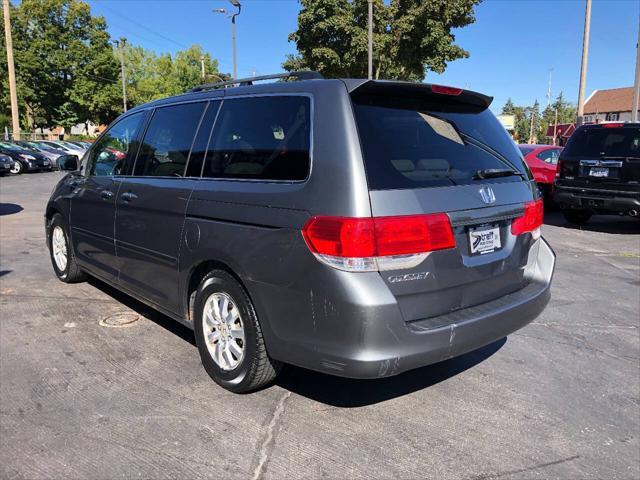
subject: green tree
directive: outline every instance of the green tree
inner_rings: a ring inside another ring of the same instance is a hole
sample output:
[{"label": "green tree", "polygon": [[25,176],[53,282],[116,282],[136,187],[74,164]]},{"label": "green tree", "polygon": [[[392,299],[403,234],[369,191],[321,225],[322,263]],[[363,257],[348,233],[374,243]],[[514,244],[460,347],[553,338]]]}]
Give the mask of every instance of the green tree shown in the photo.
[{"label": "green tree", "polygon": [[[444,71],[448,62],[469,56],[468,52],[456,44],[452,29],[464,27],[475,21],[473,9],[481,0],[374,0],[374,78],[423,80],[428,70],[439,73]],[[367,33],[367,0],[300,0],[302,8],[298,16],[298,30],[289,35],[289,40],[296,43],[298,55],[288,57],[282,66],[289,71],[303,69],[317,70],[327,77],[366,77],[368,52]]]},{"label": "green tree", "polygon": [[[152,51],[127,44],[124,48],[124,54],[127,85],[127,97],[129,105],[133,106],[160,98],[182,93],[204,82],[218,81],[219,78],[226,78],[226,76],[218,71],[218,61],[203,51],[202,47],[194,45],[186,50],[178,51],[173,57],[168,53],[159,55]],[[205,71],[205,79],[202,78],[201,65],[201,57],[204,61]]]},{"label": "green tree", "polygon": [[[104,17],[92,17],[89,4],[78,0],[23,0],[18,6],[12,7],[12,24],[17,83],[23,125],[29,128],[60,125],[68,127],[80,121],[92,120],[97,123],[109,121],[117,113],[118,87],[118,66],[111,47]],[[8,82],[3,75],[2,84]],[[1,66],[6,68],[6,62]]]}]

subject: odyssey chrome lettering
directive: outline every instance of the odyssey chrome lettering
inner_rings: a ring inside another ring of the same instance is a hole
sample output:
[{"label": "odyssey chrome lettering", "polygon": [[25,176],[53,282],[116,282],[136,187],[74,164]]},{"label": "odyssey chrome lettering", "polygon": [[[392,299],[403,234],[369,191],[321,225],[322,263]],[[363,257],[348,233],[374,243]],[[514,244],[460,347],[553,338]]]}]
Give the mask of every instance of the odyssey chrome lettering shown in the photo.
[{"label": "odyssey chrome lettering", "polygon": [[402,275],[393,275],[388,277],[388,281],[391,283],[395,283],[409,281],[426,279],[430,272],[417,272],[419,273],[414,273]]}]

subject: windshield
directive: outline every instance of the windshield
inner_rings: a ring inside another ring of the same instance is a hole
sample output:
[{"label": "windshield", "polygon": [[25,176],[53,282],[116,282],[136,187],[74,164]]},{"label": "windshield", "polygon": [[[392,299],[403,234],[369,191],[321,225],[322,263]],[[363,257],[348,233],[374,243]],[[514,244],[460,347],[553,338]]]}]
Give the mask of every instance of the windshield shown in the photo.
[{"label": "windshield", "polygon": [[13,144],[7,143],[2,142],[1,144],[0,142],[0,147],[10,150],[23,150],[23,148]]},{"label": "windshield", "polygon": [[592,158],[609,157],[640,157],[640,128],[636,127],[622,127],[618,128],[586,128],[576,131],[570,139],[564,151],[563,156],[570,157]]},{"label": "windshield", "polygon": [[[481,170],[510,169],[512,165],[528,179],[528,172],[523,164],[522,157],[516,146],[498,121],[489,110],[460,112],[406,108],[395,108],[387,97],[384,106],[379,104],[375,98],[354,99],[354,109],[364,156],[369,187],[376,190],[413,188],[480,183],[484,181],[499,182],[521,181],[521,177],[515,176],[478,180],[477,172]],[[467,136],[495,151],[496,155],[470,143]]]}]

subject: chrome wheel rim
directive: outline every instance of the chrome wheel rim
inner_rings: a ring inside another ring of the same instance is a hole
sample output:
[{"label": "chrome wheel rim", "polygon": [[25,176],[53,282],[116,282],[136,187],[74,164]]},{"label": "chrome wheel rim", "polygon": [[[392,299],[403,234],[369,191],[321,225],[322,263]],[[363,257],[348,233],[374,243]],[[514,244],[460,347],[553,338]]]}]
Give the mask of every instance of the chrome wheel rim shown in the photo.
[{"label": "chrome wheel rim", "polygon": [[20,172],[22,167],[20,163],[21,162],[15,161],[13,166],[11,167],[10,172],[14,174],[16,174]]},{"label": "chrome wheel rim", "polygon": [[221,292],[215,292],[208,297],[204,305],[202,319],[202,323],[206,346],[211,357],[218,367],[226,371],[233,370],[242,362],[245,350],[245,332],[243,322],[238,307],[228,294]]},{"label": "chrome wheel rim", "polygon": [[59,226],[56,226],[53,231],[52,238],[52,249],[54,260],[58,269],[62,272],[64,272],[67,266],[68,261],[67,254],[67,244],[63,229]]}]

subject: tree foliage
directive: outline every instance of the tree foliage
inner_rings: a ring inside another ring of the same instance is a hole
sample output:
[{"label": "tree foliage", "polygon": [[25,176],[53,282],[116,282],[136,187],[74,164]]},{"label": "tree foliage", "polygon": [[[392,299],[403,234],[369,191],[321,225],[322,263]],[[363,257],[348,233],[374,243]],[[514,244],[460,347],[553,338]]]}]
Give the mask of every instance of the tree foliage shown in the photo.
[{"label": "tree foliage", "polygon": [[[61,126],[67,127],[89,121],[99,124],[108,123],[122,112],[122,97],[119,53],[112,43],[104,17],[92,15],[88,4],[79,0],[23,0],[19,5],[11,7],[11,14],[16,74],[21,125],[26,129]],[[197,45],[173,54],[161,54],[126,44],[124,50],[128,103],[130,107],[155,99],[184,92],[202,82],[200,58],[204,59],[207,81],[228,77],[218,72],[218,62]],[[0,99],[2,103],[0,110],[0,125],[7,125],[10,120],[8,83],[6,57],[3,53],[0,57]],[[4,52],[4,34],[0,40],[0,51]]]},{"label": "tree foliage", "polygon": [[[562,92],[560,92],[553,103],[548,106],[540,114],[540,108],[537,99],[532,106],[518,106],[509,98],[503,107],[501,113],[515,116],[515,130],[514,135],[517,142],[524,143],[530,142],[544,144],[552,143],[552,139],[545,136],[549,125],[555,125],[556,117],[556,109],[558,113],[557,120],[558,124],[575,122],[576,116],[576,106],[565,100]],[[533,118],[533,136],[531,130],[532,116]]]},{"label": "tree foliage", "polygon": [[[23,0],[18,6],[12,8],[12,24],[16,78],[23,122],[28,127],[58,125],[69,126],[90,118],[102,123],[113,117],[119,92],[117,87],[118,66],[113,54],[104,18],[92,16],[88,4],[75,0]],[[5,85],[3,93],[8,91]]]},{"label": "tree foliage", "polygon": [[[475,21],[473,8],[482,0],[374,0],[373,43],[374,78],[423,80],[427,70],[439,73],[444,71],[448,62],[469,56],[468,52],[456,44],[452,29],[467,26]],[[296,43],[299,55],[288,57],[283,66],[286,70],[309,69],[316,70],[328,77],[367,77],[368,59],[368,0],[300,0],[302,7],[298,17],[298,30],[289,35],[289,40]]]}]

